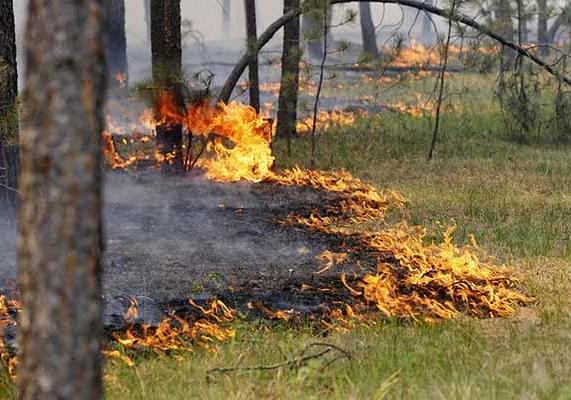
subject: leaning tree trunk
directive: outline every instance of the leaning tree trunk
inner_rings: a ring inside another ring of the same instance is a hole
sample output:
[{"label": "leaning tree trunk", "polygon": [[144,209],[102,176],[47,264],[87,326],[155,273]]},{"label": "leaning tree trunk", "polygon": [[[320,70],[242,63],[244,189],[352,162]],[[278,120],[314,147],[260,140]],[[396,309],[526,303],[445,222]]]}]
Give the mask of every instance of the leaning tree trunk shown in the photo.
[{"label": "leaning tree trunk", "polygon": [[256,5],[255,0],[244,0],[246,21],[246,30],[248,51],[252,53],[252,58],[251,56],[248,69],[249,71],[249,92],[250,104],[259,114],[260,110],[260,101],[259,78],[259,73],[258,56],[255,50],[257,39]]},{"label": "leaning tree trunk", "polygon": [[151,35],[152,57],[153,78],[159,89],[156,106],[157,120],[161,121],[156,127],[156,139],[157,149],[163,156],[163,173],[168,174],[181,174],[183,170],[182,139],[183,135],[181,121],[173,121],[166,119],[164,115],[160,115],[160,106],[158,100],[167,97],[173,100],[173,107],[183,109],[181,88],[182,70],[181,21],[181,0],[151,0]]},{"label": "leaning tree trunk", "polygon": [[26,114],[21,135],[22,157],[21,191],[22,201],[19,226],[18,263],[23,305],[21,317],[19,399],[102,399],[101,366],[101,292],[100,277],[101,231],[101,134],[103,127],[102,108],[106,85],[105,62],[102,43],[102,0],[29,0],[26,34],[26,94],[24,104]]},{"label": "leaning tree trunk", "polygon": [[379,58],[379,54],[376,37],[376,31],[375,26],[372,19],[370,3],[366,2],[360,2],[359,5],[359,11],[361,30],[363,46],[363,50],[366,56],[374,60]]},{"label": "leaning tree trunk", "polygon": [[[291,138],[296,132],[297,112],[299,85],[299,63],[301,59],[300,42],[300,22],[299,17],[294,18],[284,26],[281,84],[278,102],[277,125],[276,136],[288,139],[288,153],[291,153]],[[299,8],[299,0],[284,0],[284,14]]]},{"label": "leaning tree trunk", "polygon": [[14,13],[12,0],[0,0],[0,186],[0,208],[8,210],[11,215],[15,211],[17,200],[18,152],[17,148],[18,136],[18,117],[17,96],[18,90],[17,85],[18,81],[16,59],[16,46]]},{"label": "leaning tree trunk", "polygon": [[125,4],[124,0],[107,0],[107,4],[105,30],[104,40],[105,52],[107,60],[109,84],[108,87],[114,94],[125,94],[128,84],[128,72],[127,49],[125,26]]}]

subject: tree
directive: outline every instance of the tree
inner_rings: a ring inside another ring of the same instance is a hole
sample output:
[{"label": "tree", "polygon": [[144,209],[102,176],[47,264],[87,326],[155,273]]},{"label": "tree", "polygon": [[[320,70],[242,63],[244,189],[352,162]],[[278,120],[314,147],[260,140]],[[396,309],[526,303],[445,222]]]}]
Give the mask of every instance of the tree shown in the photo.
[{"label": "tree", "polygon": [[223,0],[222,7],[222,29],[225,37],[228,38],[230,34],[231,22],[231,9],[230,0]]},{"label": "tree", "polygon": [[[295,17],[284,26],[284,30],[282,60],[281,83],[278,102],[277,127],[276,136],[288,139],[288,152],[291,152],[290,145],[291,138],[296,132],[297,112],[299,85],[299,64],[301,60],[300,41],[300,22],[299,17]],[[299,8],[299,0],[284,0],[284,14]]]},{"label": "tree", "polygon": [[16,204],[16,193],[18,169],[18,161],[16,144],[18,140],[18,114],[17,99],[18,89],[17,85],[18,81],[16,58],[16,48],[15,25],[13,6],[13,0],[0,0],[0,186],[0,207],[13,210]]},{"label": "tree", "polygon": [[[161,106],[159,101],[163,101],[166,97],[172,99],[173,106],[179,110],[183,108],[181,84],[182,76],[181,12],[180,0],[151,0],[151,39],[153,79],[158,88],[156,109],[156,113],[160,114],[159,110]],[[157,120],[161,121],[156,125],[156,138],[157,150],[164,156],[163,172],[167,174],[179,174],[183,172],[182,140],[182,126],[179,121],[164,120],[165,115],[157,115]]]},{"label": "tree", "polygon": [[[308,8],[307,12],[303,13],[302,18],[302,30],[304,38],[307,43],[307,50],[310,57],[314,59],[321,60],[326,50],[323,47],[323,34],[324,18],[327,18],[327,26],[331,26],[331,21],[332,15],[330,6],[326,6],[328,12],[324,13],[324,2],[329,0],[306,0],[303,5]],[[328,36],[328,42],[332,44],[332,38]],[[329,30],[327,34],[331,34]]]},{"label": "tree", "polygon": [[547,37],[548,19],[547,0],[537,0],[538,8],[538,29],[537,36],[538,42],[540,46],[540,54],[543,56],[547,55],[548,49],[548,39]]},{"label": "tree", "polygon": [[25,117],[21,136],[22,156],[21,192],[22,200],[19,225],[18,263],[23,305],[21,322],[19,385],[19,399],[100,399],[102,395],[100,345],[102,340],[100,267],[101,247],[101,133],[103,129],[102,106],[105,97],[106,75],[102,39],[102,0],[29,0],[26,33],[26,93],[24,101]]},{"label": "tree", "polygon": [[376,37],[376,31],[375,26],[372,19],[370,3],[366,2],[360,2],[359,5],[359,11],[361,30],[363,46],[363,50],[366,56],[373,59],[379,59],[379,54]]},{"label": "tree", "polygon": [[249,70],[249,92],[250,104],[259,114],[260,108],[259,74],[258,57],[255,48],[257,40],[256,6],[255,0],[244,0],[246,21],[246,30],[248,51],[254,53],[250,59],[248,70]]},{"label": "tree", "polygon": [[[451,20],[454,22],[465,25],[474,29],[504,46],[512,50],[519,55],[528,59],[545,71],[567,85],[571,87],[571,78],[559,72],[549,63],[539,58],[525,48],[505,38],[489,27],[476,21],[475,19],[460,13],[450,13],[450,10],[437,7],[418,0],[329,0],[331,5],[365,1],[383,4],[397,4],[406,6]],[[228,101],[237,83],[247,67],[250,55],[249,53],[245,53],[238,60],[219,93],[217,101]],[[256,51],[260,51],[274,36],[285,24],[307,11],[306,7],[303,6],[298,9],[283,15],[268,26],[266,30],[259,36],[258,43],[256,47]]]},{"label": "tree", "polygon": [[125,26],[125,4],[124,0],[107,0],[106,18],[104,40],[105,51],[108,67],[109,87],[113,92],[118,93],[125,92],[128,84],[128,72],[127,49]]}]

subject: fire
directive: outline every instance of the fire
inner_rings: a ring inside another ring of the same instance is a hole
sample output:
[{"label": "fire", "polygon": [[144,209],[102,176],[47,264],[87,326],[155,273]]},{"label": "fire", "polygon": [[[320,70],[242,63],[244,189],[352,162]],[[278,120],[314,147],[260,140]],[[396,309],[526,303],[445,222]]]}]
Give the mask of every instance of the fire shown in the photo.
[{"label": "fire", "polygon": [[[208,308],[200,307],[190,300],[190,304],[197,308],[201,313],[201,317],[197,321],[190,322],[174,315],[162,321],[159,326],[155,328],[147,326],[129,329],[122,333],[113,334],[114,339],[125,349],[148,349],[158,353],[163,353],[169,351],[188,351],[192,350],[191,343],[211,350],[213,342],[228,340],[234,338],[235,334],[234,330],[230,328],[224,328],[219,324],[233,321],[236,316],[236,312],[217,299],[209,304]],[[137,315],[137,304],[132,302],[127,312],[126,318],[133,320]],[[123,359],[115,354],[110,354],[110,356]]]},{"label": "fire", "polygon": [[20,311],[21,305],[17,300],[9,300],[4,296],[0,296],[0,361],[5,364],[8,370],[8,374],[11,378],[15,378],[16,374],[16,369],[18,362],[16,355],[8,348],[4,342],[5,331],[11,326],[16,325],[16,320],[9,314]]}]

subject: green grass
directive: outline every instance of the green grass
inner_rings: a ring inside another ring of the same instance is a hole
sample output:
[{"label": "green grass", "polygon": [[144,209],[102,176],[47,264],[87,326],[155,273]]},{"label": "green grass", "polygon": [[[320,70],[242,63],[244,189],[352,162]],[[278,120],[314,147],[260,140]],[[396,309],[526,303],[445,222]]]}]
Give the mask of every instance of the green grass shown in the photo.
[{"label": "green grass", "polygon": [[[334,128],[319,138],[317,167],[323,169],[345,169],[381,188],[397,189],[410,200],[408,208],[392,218],[404,218],[438,231],[441,225],[457,224],[455,238],[462,243],[472,232],[480,244],[501,262],[511,265],[521,280],[523,290],[536,297],[537,303],[522,309],[511,319],[479,320],[464,318],[435,325],[382,322],[370,327],[359,327],[347,333],[334,333],[324,339],[308,328],[290,329],[279,327],[271,329],[254,322],[238,321],[236,340],[219,346],[217,353],[200,350],[176,357],[141,357],[133,368],[111,361],[106,368],[106,389],[108,399],[243,399],[258,398],[281,399],[485,399],[571,399],[571,295],[571,148],[545,145],[525,146],[510,142],[502,124],[501,115],[490,95],[491,80],[469,75],[473,85],[482,83],[464,97],[450,100],[462,103],[462,112],[445,114],[435,159],[429,163],[426,159],[430,137],[430,121],[389,113],[358,121],[354,126]],[[314,341],[328,341],[351,351],[353,360],[340,360],[326,368],[323,360],[315,360],[299,370],[254,371],[207,375],[207,369],[224,366],[272,364],[296,355],[303,346]],[[294,140],[292,157],[285,155],[285,143],[276,143],[280,166],[308,165],[309,139]],[[407,88],[398,88],[413,97],[419,86],[412,84]],[[388,92],[383,99],[400,95]]]}]

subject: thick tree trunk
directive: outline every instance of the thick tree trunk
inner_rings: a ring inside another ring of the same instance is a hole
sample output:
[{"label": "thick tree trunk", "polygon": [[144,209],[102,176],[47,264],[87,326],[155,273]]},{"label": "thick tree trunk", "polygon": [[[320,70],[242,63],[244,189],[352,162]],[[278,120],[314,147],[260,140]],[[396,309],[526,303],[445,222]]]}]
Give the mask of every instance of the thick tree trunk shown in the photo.
[{"label": "thick tree trunk", "polygon": [[12,0],[0,0],[0,207],[8,209],[13,213],[17,200],[17,195],[15,191],[17,187],[18,165],[17,148],[15,148],[18,141],[18,130],[19,126],[18,117],[17,96],[18,92],[17,83],[16,46],[14,13]]},{"label": "thick tree trunk", "polygon": [[370,3],[366,2],[360,2],[359,5],[359,11],[361,30],[363,46],[363,50],[366,55],[374,60],[379,58],[379,54],[376,37],[376,30],[372,18]]},{"label": "thick tree trunk", "polygon": [[255,47],[257,42],[256,4],[255,0],[244,0],[246,21],[246,30],[248,51],[252,53],[249,64],[249,92],[250,104],[259,114],[260,108],[259,74],[258,57]]},{"label": "thick tree trunk", "polygon": [[[288,139],[288,152],[289,150],[291,137],[296,134],[297,112],[299,85],[299,63],[301,59],[300,42],[300,22],[299,17],[294,18],[284,26],[281,84],[278,102],[277,127],[276,136]],[[299,0],[284,0],[284,14],[299,8]]]},{"label": "thick tree trunk", "polygon": [[106,83],[105,60],[102,42],[102,0],[29,0],[26,37],[26,96],[24,106],[26,113],[21,137],[22,155],[21,191],[22,199],[19,226],[18,262],[23,303],[21,322],[19,385],[20,399],[102,399],[101,366],[101,295],[100,272],[101,236],[101,133],[103,129],[102,107]]},{"label": "thick tree trunk", "polygon": [[[182,107],[181,101],[182,57],[181,34],[181,11],[180,0],[151,0],[151,38],[153,78],[155,83],[160,89],[160,94],[157,99],[163,98],[166,92],[174,101],[174,105],[178,108]],[[157,115],[157,120],[162,121],[156,128],[157,142],[157,150],[164,156],[163,169],[164,174],[179,174],[183,172],[182,127],[179,122],[165,121],[163,115]],[[156,109],[160,110],[160,105],[156,104]]]},{"label": "thick tree trunk", "polygon": [[104,41],[106,58],[107,58],[109,84],[108,87],[113,93],[122,94],[126,92],[128,85],[128,72],[127,49],[125,26],[125,4],[124,0],[107,0],[106,19]]}]

